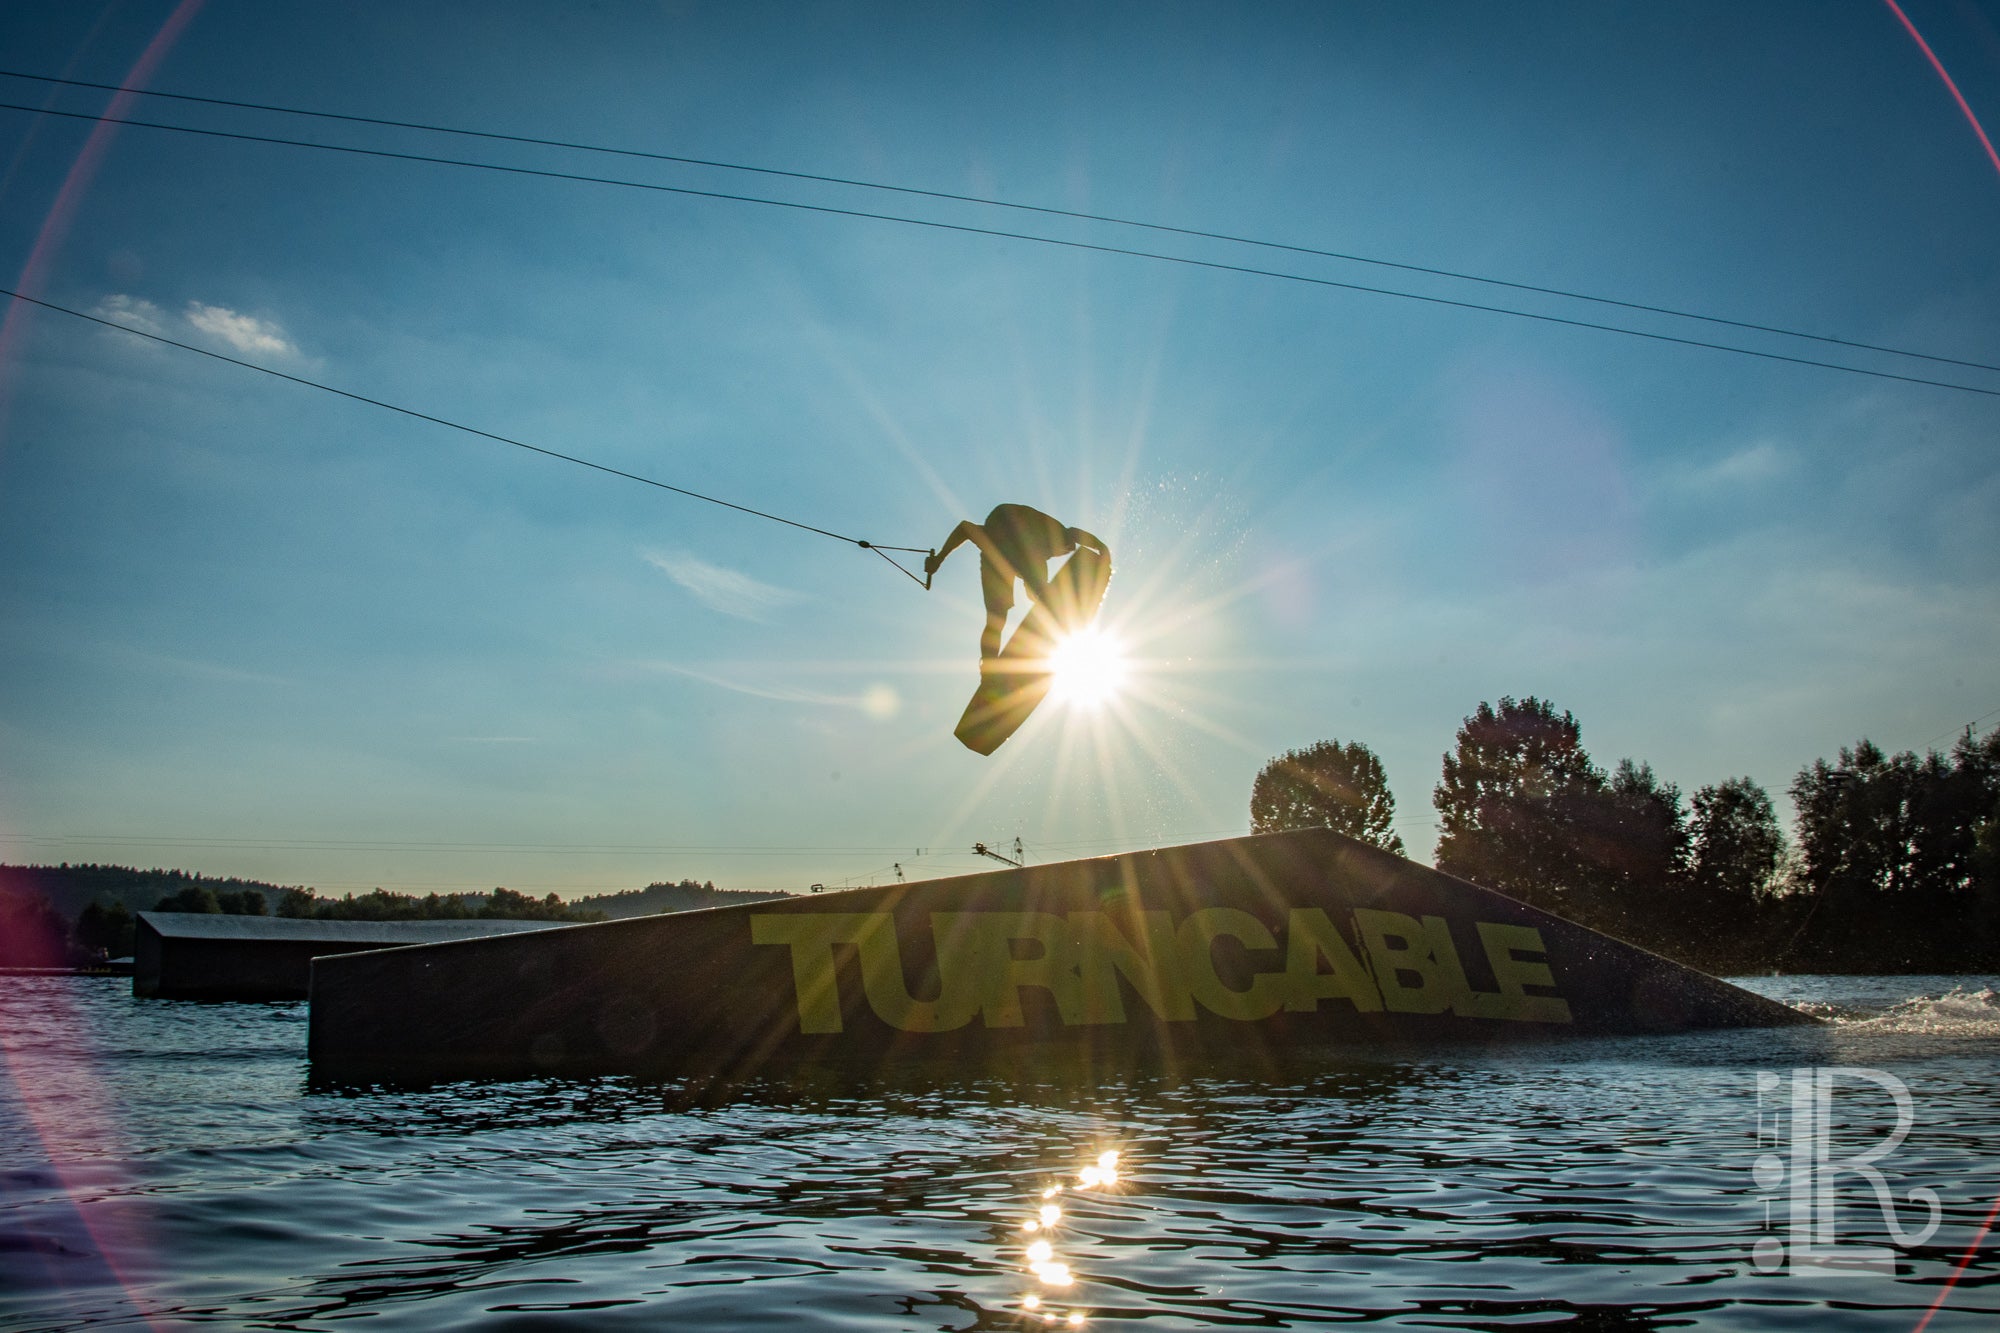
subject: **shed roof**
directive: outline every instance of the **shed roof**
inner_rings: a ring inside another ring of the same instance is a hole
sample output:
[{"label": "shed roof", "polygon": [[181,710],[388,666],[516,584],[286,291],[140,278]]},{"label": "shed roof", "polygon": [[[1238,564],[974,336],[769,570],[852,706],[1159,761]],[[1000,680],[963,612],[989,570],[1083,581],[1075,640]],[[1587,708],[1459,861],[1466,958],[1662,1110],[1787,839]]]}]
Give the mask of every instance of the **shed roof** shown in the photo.
[{"label": "shed roof", "polygon": [[312,919],[226,914],[159,912],[138,912],[138,920],[165,938],[317,942],[322,941],[372,943],[387,946],[430,943],[541,930],[573,923],[496,919],[454,919],[377,921]]}]

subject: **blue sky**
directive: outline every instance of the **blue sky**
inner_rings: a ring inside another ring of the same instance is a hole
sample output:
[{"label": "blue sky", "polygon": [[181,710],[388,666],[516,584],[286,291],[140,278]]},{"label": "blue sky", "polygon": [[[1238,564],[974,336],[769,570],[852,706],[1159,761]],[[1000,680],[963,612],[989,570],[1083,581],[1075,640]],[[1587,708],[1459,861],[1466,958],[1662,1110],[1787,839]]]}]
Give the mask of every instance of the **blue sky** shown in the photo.
[{"label": "blue sky", "polygon": [[[1385,759],[1411,850],[1428,855],[1440,756],[1479,701],[1536,693],[1576,712],[1596,759],[1642,758],[1685,789],[1747,773],[1778,793],[1802,765],[1866,734],[1893,751],[1939,742],[2000,703],[2000,400],[1978,395],[1258,276],[797,210],[123,128],[86,154],[91,125],[0,110],[0,269],[30,294],[371,396],[878,542],[927,547],[1003,499],[1034,504],[1107,538],[1119,569],[1105,611],[1142,662],[1124,706],[1093,714],[1050,706],[991,760],[950,737],[975,676],[977,572],[957,556],[928,595],[868,553],[45,312],[10,315],[0,370],[0,854],[10,861],[124,861],[346,888],[600,890],[684,877],[782,889],[973,869],[970,843],[1022,840],[1038,861],[1243,831],[1251,778],[1271,754],[1327,737],[1365,741]],[[0,7],[6,68],[219,97],[632,148],[1116,215],[1566,289],[1989,363],[2000,362],[2000,170],[1886,4],[710,5],[173,5]],[[1999,375],[1319,258],[844,187],[146,100],[139,118],[655,182],[1035,234],[1524,309],[1999,390]],[[1990,5],[1914,0],[1904,6],[1979,116],[2000,120],[2000,19]],[[1,101],[98,112],[106,95],[0,77]]]}]

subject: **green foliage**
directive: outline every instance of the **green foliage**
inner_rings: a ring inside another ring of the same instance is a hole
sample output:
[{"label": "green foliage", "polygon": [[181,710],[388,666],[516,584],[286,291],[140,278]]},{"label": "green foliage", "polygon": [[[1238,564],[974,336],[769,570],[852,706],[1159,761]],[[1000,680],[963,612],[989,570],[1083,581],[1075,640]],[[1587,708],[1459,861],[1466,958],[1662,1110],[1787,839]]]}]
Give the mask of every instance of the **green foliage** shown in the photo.
[{"label": "green foliage", "polygon": [[197,914],[220,914],[222,910],[219,897],[213,890],[204,886],[194,886],[160,898],[152,907],[152,911]]},{"label": "green foliage", "polygon": [[1591,764],[1574,717],[1539,699],[1503,699],[1468,716],[1433,798],[1443,819],[1436,860],[1440,868],[1710,969],[1942,971],[1989,968],[2000,961],[2000,732],[1961,740],[1950,755],[1887,754],[1866,739],[1802,770],[1791,790],[1797,806],[1797,854],[1790,853],[1767,792],[1746,777],[1702,788],[1686,810],[1678,789],[1640,762],[1624,759],[1608,777]]},{"label": "green foliage", "polygon": [[1405,851],[1401,838],[1393,829],[1394,802],[1381,761],[1365,744],[1327,740],[1275,757],[1256,775],[1249,804],[1253,834],[1322,826],[1399,855]]},{"label": "green foliage", "polygon": [[181,870],[147,869],[113,865],[63,863],[59,865],[0,866],[0,892],[16,892],[44,896],[67,918],[76,918],[89,904],[121,904],[130,912],[151,911],[162,898],[179,895],[192,888],[209,888],[221,901],[231,894],[248,894],[273,902],[284,892],[279,886],[251,880],[206,876]]},{"label": "green foliage", "polygon": [[1689,887],[1708,910],[1725,910],[1737,917],[1771,893],[1786,850],[1786,841],[1767,792],[1749,777],[1739,777],[1702,788],[1695,794],[1689,831],[1690,852]]},{"label": "green foliage", "polygon": [[300,887],[283,889],[275,910],[275,915],[286,918],[304,919],[314,917],[317,897],[311,890]]},{"label": "green foliage", "polygon": [[1689,835],[1678,786],[1658,779],[1649,764],[1622,759],[1608,781],[1576,804],[1576,862],[1580,875],[1581,912],[1596,924],[1628,932],[1679,925],[1687,905],[1683,892],[1689,851]]},{"label": "green foliage", "polygon": [[68,923],[45,897],[21,893],[0,892],[0,967],[66,967],[71,961]]},{"label": "green foliage", "polygon": [[243,915],[269,915],[268,902],[262,893],[252,890],[218,892],[207,885],[195,884],[162,898],[150,910],[162,912]]},{"label": "green foliage", "polygon": [[1821,966],[1864,953],[1891,967],[1928,966],[1934,970],[1989,965],[2000,952],[1995,908],[2000,892],[1981,844],[1982,827],[2000,805],[2000,730],[1980,740],[1964,736],[1948,757],[1936,752],[1889,755],[1867,739],[1840,751],[1837,766],[1819,760],[1801,770],[1791,790],[1798,810],[1799,896],[1809,904],[1786,959],[1795,967]]},{"label": "green foliage", "polygon": [[1690,813],[1676,784],[1662,780],[1645,762],[1624,758],[1608,776],[1591,763],[1574,716],[1533,697],[1481,705],[1462,727],[1433,797],[1442,817],[1436,864],[1446,870],[1648,947],[1709,967],[1755,968],[1772,951],[1768,940],[1781,926],[1759,895],[1767,894],[1784,847],[1766,794],[1746,778],[1701,790]]},{"label": "green foliage", "polygon": [[553,891],[540,900],[499,886],[494,890],[478,915],[485,918],[556,921],[597,921],[605,919],[602,913],[585,909],[573,908],[561,901]]},{"label": "green foliage", "polygon": [[650,884],[645,888],[584,897],[574,900],[573,907],[601,912],[606,918],[617,919],[783,898],[789,896],[780,892],[718,889],[712,881],[704,883],[688,879],[676,883],[660,881]]},{"label": "green foliage", "polygon": [[1580,728],[1574,717],[1533,696],[1520,700],[1503,696],[1497,709],[1483,701],[1457,732],[1455,752],[1443,758],[1443,779],[1432,795],[1442,823],[1435,857],[1438,868],[1540,906],[1557,909],[1591,885],[1594,870],[1584,850],[1584,830],[1599,813],[1592,808],[1607,784],[1580,743]]},{"label": "green foliage", "polygon": [[113,902],[109,906],[95,902],[87,905],[79,915],[73,934],[76,945],[89,955],[116,958],[132,955],[135,945],[135,918],[122,902]]},{"label": "green foliage", "polygon": [[331,920],[450,920],[476,918],[582,922],[604,920],[604,913],[562,902],[553,892],[540,900],[503,887],[486,894],[430,894],[420,897],[377,888],[366,894],[322,899],[306,890],[289,890],[281,897],[278,907],[279,916]]}]

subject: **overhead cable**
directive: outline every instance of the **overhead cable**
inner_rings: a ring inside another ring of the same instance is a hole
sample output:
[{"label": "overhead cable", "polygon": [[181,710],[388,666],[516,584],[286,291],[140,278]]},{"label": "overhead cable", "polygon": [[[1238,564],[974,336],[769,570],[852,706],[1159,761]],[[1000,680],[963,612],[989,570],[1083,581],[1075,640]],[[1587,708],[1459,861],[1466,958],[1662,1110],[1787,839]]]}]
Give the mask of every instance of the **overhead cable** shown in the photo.
[{"label": "overhead cable", "polygon": [[1950,365],[2000,372],[1998,365],[1610,297],[1424,265],[1204,229],[983,196],[691,156],[508,133],[130,87],[2,69],[0,76],[206,105],[677,164],[870,190],[1124,227],[1330,259],[1519,291]]},{"label": "overhead cable", "polygon": [[[772,208],[787,208],[806,213],[819,213],[834,217],[863,218],[878,222],[893,222],[905,226],[1034,243],[1099,254],[1120,255],[1224,273],[1236,273],[1352,292],[1364,292],[1374,296],[1387,296],[1460,310],[1475,310],[1577,329],[1592,329],[1602,333],[1620,333],[1627,337],[1754,357],[1764,361],[1781,361],[1794,366],[1809,366],[1906,384],[1920,384],[1935,389],[1950,389],[2000,399],[2000,390],[1925,378],[1918,375],[1900,375],[1888,370],[1873,370],[1779,352],[1771,352],[1644,330],[1527,310],[1398,290],[1392,287],[1372,287],[1364,283],[1346,282],[1242,264],[1227,264],[1211,259],[1198,259],[1117,245],[1107,245],[989,227],[977,227],[961,222],[940,222],[932,219],[906,217],[893,213],[876,213],[856,208],[837,208],[829,204],[811,204],[792,199],[770,199],[758,195],[734,194],[720,190],[698,190],[686,185],[661,185],[646,181],[623,180],[613,176],[592,176],[570,171],[550,171],[534,167],[507,166],[496,162],[475,162],[461,158],[432,156],[426,153],[398,153],[385,148],[361,148],[346,144],[322,144],[303,139],[286,139],[264,134],[245,134],[230,130],[198,129],[189,125],[169,125],[147,120],[134,120],[121,116],[97,116],[78,111],[52,111],[11,102],[0,102],[0,110],[134,126],[141,129],[166,130],[179,134],[193,134],[215,139],[236,139],[251,143],[275,144],[289,148],[308,148],[363,157],[386,158],[403,162],[423,162],[438,166],[465,167],[480,171],[494,171],[513,176],[535,176],[550,180],[566,180],[703,199],[714,199],[743,204],[756,204]],[[867,544],[852,538],[842,537],[860,547]],[[889,547],[890,550],[918,550],[914,547]],[[808,527],[799,522],[793,527]]]},{"label": "overhead cable", "polygon": [[926,555],[928,548],[887,546],[822,528],[573,455],[533,444],[431,414],[228,355],[1,287],[1,296],[66,315],[368,405],[632,481],[826,537],[867,550],[894,550]]}]

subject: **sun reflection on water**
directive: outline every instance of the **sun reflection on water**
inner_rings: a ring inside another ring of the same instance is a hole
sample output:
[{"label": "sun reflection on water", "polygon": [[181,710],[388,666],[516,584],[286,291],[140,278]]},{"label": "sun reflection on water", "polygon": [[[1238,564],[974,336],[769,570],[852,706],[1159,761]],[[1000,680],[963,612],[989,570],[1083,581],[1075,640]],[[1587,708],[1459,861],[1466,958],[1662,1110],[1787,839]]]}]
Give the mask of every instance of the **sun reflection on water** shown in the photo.
[{"label": "sun reflection on water", "polygon": [[[1040,1288],[1023,1294],[1017,1303],[1027,1319],[1044,1324],[1082,1327],[1088,1316],[1082,1309],[1058,1309],[1047,1306],[1051,1294],[1073,1286],[1076,1280],[1069,1264],[1059,1257],[1053,1237],[1064,1217],[1063,1207],[1054,1201],[1066,1190],[1062,1183],[1051,1183],[1040,1191],[1041,1203],[1029,1205],[1033,1211],[1019,1226],[1020,1232],[1037,1237],[1026,1244],[1022,1252],[1025,1270],[1034,1277]],[[1120,1153],[1115,1149],[1103,1149],[1091,1163],[1079,1168],[1073,1188],[1079,1191],[1108,1190],[1118,1185]]]}]

